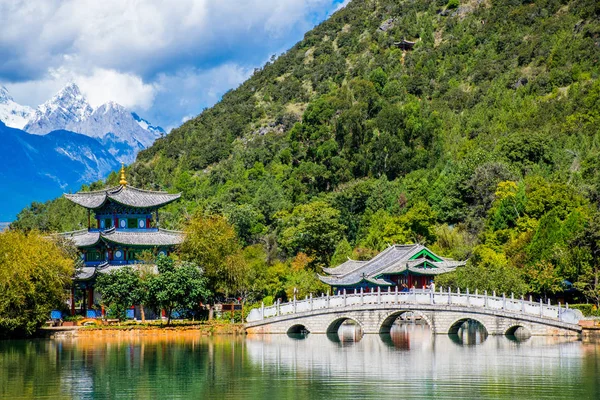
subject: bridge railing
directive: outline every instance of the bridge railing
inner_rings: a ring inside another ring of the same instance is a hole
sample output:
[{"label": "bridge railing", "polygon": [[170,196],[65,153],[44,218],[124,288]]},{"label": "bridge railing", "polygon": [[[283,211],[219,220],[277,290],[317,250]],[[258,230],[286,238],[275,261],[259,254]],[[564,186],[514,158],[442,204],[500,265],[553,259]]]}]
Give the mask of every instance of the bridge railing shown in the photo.
[{"label": "bridge railing", "polygon": [[479,293],[476,289],[475,293],[446,290],[442,288],[434,292],[428,289],[412,289],[408,291],[398,291],[397,287],[386,290],[366,293],[362,291],[348,292],[344,290],[332,295],[326,294],[316,298],[311,295],[303,300],[294,299],[286,303],[278,303],[274,305],[251,310],[247,318],[247,322],[253,322],[283,315],[296,314],[318,310],[333,309],[355,306],[373,304],[389,305],[396,304],[415,304],[444,306],[444,305],[469,307],[503,311],[518,314],[523,314],[570,323],[576,323],[584,317],[579,310],[569,309],[567,303],[564,308],[560,304],[554,305],[540,301],[536,302],[522,298],[507,297],[503,294],[500,298],[494,291],[490,296],[487,292]]}]

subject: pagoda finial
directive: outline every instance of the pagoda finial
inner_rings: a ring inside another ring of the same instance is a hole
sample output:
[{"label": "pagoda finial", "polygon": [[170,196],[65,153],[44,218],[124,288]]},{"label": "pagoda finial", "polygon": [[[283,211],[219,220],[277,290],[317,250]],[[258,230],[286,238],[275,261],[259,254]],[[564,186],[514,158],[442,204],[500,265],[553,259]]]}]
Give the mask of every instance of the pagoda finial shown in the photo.
[{"label": "pagoda finial", "polygon": [[120,172],[120,179],[119,183],[121,186],[125,186],[127,185],[127,181],[125,176],[125,172],[124,165],[122,162],[122,166]]}]

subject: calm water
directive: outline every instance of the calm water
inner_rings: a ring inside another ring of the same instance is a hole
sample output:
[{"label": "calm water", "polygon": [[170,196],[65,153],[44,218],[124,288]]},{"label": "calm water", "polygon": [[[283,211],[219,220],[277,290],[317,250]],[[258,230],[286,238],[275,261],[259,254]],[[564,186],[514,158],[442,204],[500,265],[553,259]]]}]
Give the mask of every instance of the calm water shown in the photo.
[{"label": "calm water", "polygon": [[408,324],[394,327],[389,335],[361,335],[351,326],[342,326],[338,335],[313,335],[290,337],[283,335],[237,337],[198,337],[195,333],[178,336],[118,336],[96,339],[73,339],[0,342],[0,397],[10,399],[55,398],[65,399],[96,398],[267,399],[448,398],[600,399],[600,345],[557,338],[530,338],[521,342],[503,337],[487,337],[476,329],[466,329],[457,336],[432,336],[425,325]]}]

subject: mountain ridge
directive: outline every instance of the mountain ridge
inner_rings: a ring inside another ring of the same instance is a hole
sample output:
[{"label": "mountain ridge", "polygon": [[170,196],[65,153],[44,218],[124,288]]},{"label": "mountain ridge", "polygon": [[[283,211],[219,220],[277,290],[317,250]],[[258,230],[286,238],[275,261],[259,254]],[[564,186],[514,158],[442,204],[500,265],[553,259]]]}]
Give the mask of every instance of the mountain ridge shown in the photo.
[{"label": "mountain ridge", "polygon": [[95,108],[91,107],[77,85],[73,81],[64,87],[47,101],[34,110],[26,106],[22,106],[15,102],[6,88],[0,87],[0,120],[9,126],[20,129],[32,134],[43,135],[56,130],[66,130],[97,138],[110,147],[114,156],[124,163],[132,163],[140,150],[148,147],[158,138],[164,135],[165,131],[159,126],[154,126],[137,114],[128,110],[114,101],[110,101]]},{"label": "mountain ridge", "polygon": [[[140,152],[127,172],[128,182],[136,187],[182,192],[182,200],[165,207],[160,223],[167,228],[183,228],[192,216],[222,214],[234,226],[257,278],[247,285],[261,284],[260,296],[282,297],[299,284],[304,294],[323,290],[309,281],[316,269],[352,259],[365,260],[393,243],[422,243],[443,256],[470,262],[453,274],[436,276],[436,285],[548,297],[554,294],[576,296],[576,301],[600,301],[598,236],[600,221],[600,3],[594,0],[484,1],[429,1],[355,0],[303,36],[303,40],[256,72],[237,88],[226,93],[221,101]],[[58,217],[71,215],[77,207],[58,201],[48,202],[41,211],[31,207],[22,211],[14,227],[69,230],[84,222],[62,223]],[[106,181],[94,183],[93,188],[118,184],[118,177],[112,174]],[[46,225],[50,215],[58,220]],[[293,275],[298,268],[307,275]]]},{"label": "mountain ridge", "polygon": [[120,164],[98,140],[81,134],[64,130],[53,131],[45,135],[33,135],[18,129],[8,127],[0,120],[0,152],[4,155],[0,164],[0,192],[7,194],[0,199],[0,221],[12,220],[16,214],[24,205],[33,201],[42,202],[59,195],[66,191],[76,191],[83,185],[106,177],[109,173],[118,169]]}]

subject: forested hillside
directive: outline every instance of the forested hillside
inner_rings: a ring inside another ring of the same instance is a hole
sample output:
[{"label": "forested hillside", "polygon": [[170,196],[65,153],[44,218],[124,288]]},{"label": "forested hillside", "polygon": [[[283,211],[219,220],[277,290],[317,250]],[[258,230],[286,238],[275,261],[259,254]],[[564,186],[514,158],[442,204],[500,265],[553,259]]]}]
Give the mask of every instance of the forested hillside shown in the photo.
[{"label": "forested hillside", "polygon": [[[276,295],[294,285],[307,288],[313,283],[307,276],[285,277],[286,271],[310,270],[351,257],[365,259],[392,243],[420,242],[429,245],[440,254],[471,261],[461,272],[439,279],[445,284],[549,295],[574,288],[597,303],[600,293],[597,282],[600,271],[600,67],[600,4],[596,1],[518,0],[427,1],[355,0],[311,31],[286,53],[268,63],[241,86],[227,93],[222,101],[141,152],[127,174],[132,186],[183,192],[183,200],[168,207],[162,219],[172,228],[180,228],[193,213],[223,214],[235,228],[249,262],[263,281],[248,283],[258,295]],[[83,226],[84,214],[61,199],[43,205],[36,204],[22,212],[12,227],[69,230]],[[416,43],[410,51],[399,48],[403,39]],[[117,184],[114,173],[107,183]]]}]

